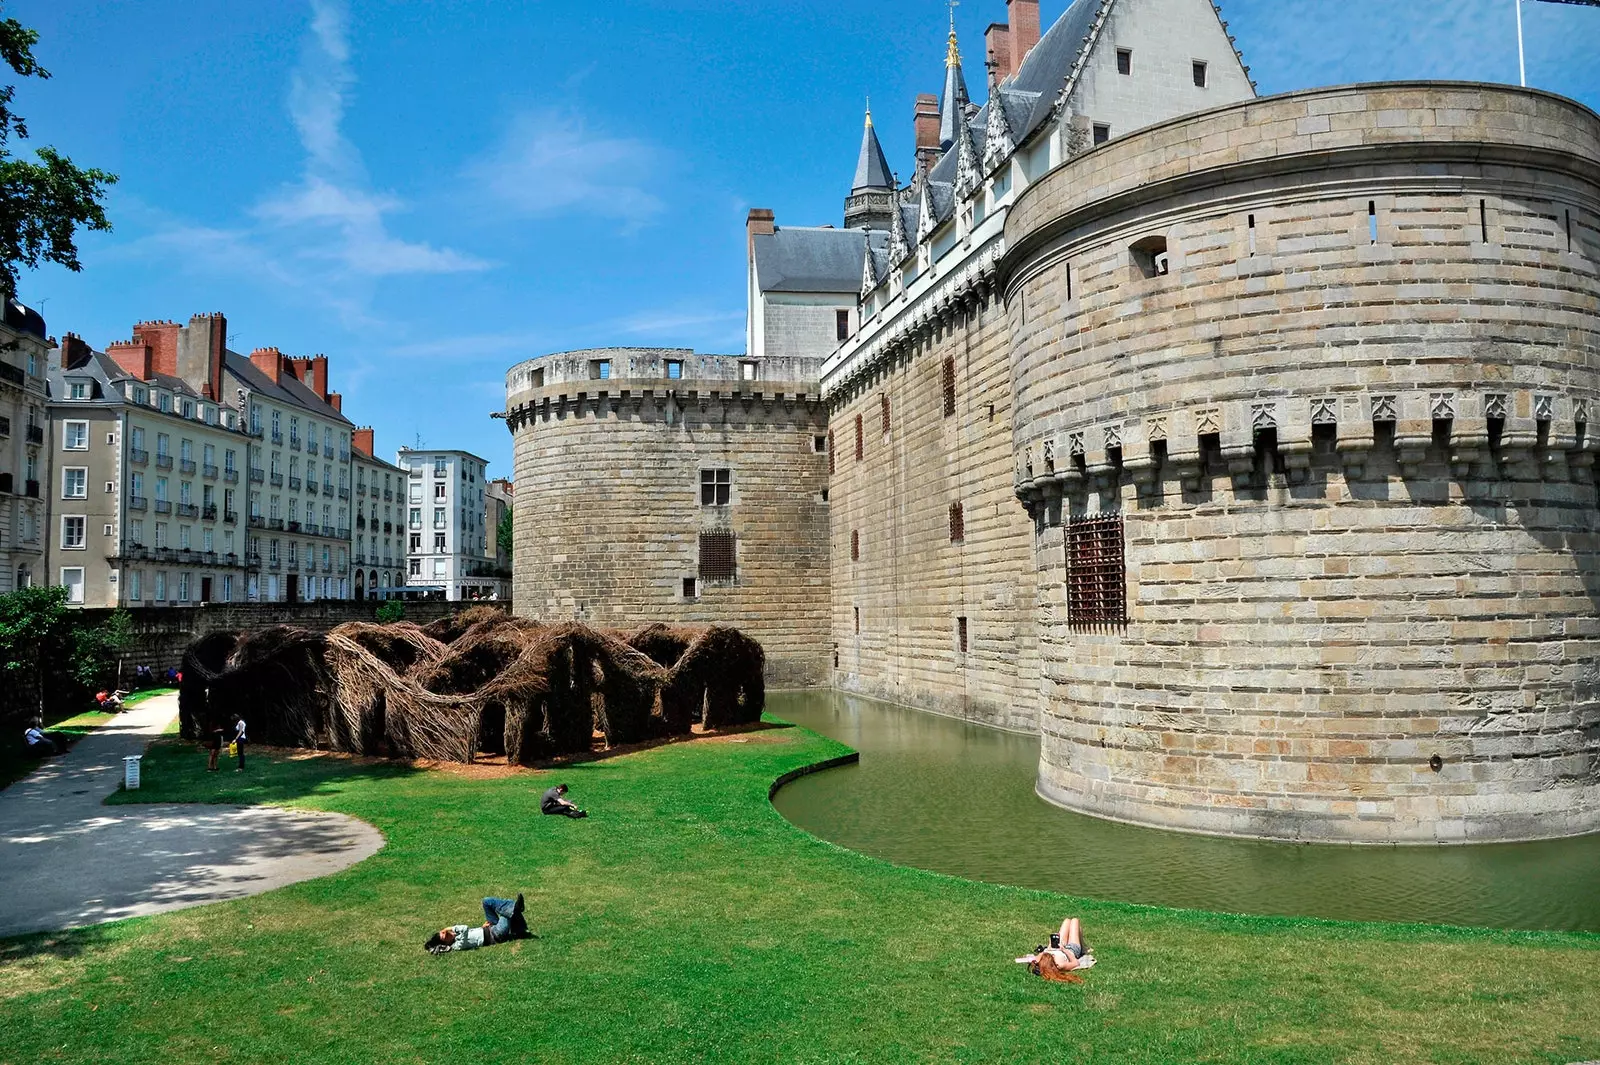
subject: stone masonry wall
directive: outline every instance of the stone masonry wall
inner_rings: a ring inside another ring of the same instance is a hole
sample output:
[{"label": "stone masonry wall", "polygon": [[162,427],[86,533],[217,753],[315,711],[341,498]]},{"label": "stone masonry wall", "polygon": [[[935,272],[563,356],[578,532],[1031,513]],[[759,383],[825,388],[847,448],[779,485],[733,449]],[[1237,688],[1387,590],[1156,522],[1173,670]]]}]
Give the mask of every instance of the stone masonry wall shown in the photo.
[{"label": "stone masonry wall", "polygon": [[[1025,193],[1007,223],[1008,256],[1001,269],[1013,339],[1015,483],[1041,525],[1034,547],[1040,592],[1043,717],[1039,791],[1049,799],[1094,814],[1169,827],[1280,838],[1405,842],[1522,839],[1600,830],[1600,542],[1593,425],[1600,413],[1600,117],[1556,96],[1496,87],[1452,84],[1372,86],[1292,94],[1194,117],[1109,144],[1054,172]],[[1070,623],[1065,517],[1122,515],[1127,624]],[[1147,253],[1163,244],[1171,272],[1149,276]]]},{"label": "stone masonry wall", "polygon": [[[656,621],[732,624],[760,641],[767,652],[768,683],[784,686],[825,685],[828,674],[828,520],[826,454],[815,447],[826,432],[825,413],[810,383],[767,379],[780,368],[775,360],[762,360],[760,381],[737,381],[738,359],[695,355],[685,365],[685,379],[667,380],[655,375],[596,381],[545,375],[542,388],[531,384],[544,359],[518,365],[508,375],[508,416],[515,434],[514,589],[518,612],[542,620],[577,619],[596,626],[625,627]],[[732,581],[699,580],[699,536],[720,529],[735,534],[737,577]],[[701,505],[701,470],[730,471],[729,505]],[[697,595],[685,597],[684,579],[698,579]]]},{"label": "stone masonry wall", "polygon": [[[1002,728],[1031,732],[1038,727],[1038,687],[1030,519],[1013,495],[1011,484],[1011,390],[1005,314],[998,301],[974,304],[931,337],[900,353],[868,379],[834,394],[833,430],[835,470],[832,480],[833,640],[838,657],[834,686]],[[944,365],[954,359],[955,412],[945,415]],[[964,541],[952,543],[950,507],[961,504]],[[863,435],[861,460],[855,458],[855,424],[859,416]],[[959,650],[959,617],[967,618],[967,651]],[[883,399],[888,398],[889,430],[883,431]]]}]

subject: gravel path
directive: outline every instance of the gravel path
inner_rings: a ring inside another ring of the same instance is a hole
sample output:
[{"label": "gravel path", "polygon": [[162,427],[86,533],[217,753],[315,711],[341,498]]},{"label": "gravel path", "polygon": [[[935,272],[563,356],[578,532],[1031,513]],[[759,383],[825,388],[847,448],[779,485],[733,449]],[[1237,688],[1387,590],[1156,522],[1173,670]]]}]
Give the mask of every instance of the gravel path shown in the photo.
[{"label": "gravel path", "polygon": [[344,815],[274,808],[184,804],[105,806],[100,801],[121,783],[124,755],[141,753],[177,714],[176,694],[147,699],[81,740],[68,754],[45,762],[34,773],[0,793],[0,936],[81,926],[246,896],[339,871],[375,853],[383,844],[381,833],[366,823]]}]

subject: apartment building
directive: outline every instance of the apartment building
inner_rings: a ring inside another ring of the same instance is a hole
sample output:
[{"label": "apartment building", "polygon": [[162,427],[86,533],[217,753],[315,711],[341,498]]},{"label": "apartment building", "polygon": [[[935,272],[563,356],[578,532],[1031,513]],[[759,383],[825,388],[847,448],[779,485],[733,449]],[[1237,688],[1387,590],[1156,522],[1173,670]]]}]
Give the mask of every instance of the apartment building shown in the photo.
[{"label": "apartment building", "polygon": [[50,349],[42,316],[16,301],[5,301],[0,316],[0,594],[47,580],[44,539],[47,512],[42,485],[48,478],[46,366]]},{"label": "apartment building", "polygon": [[497,570],[509,579],[512,562],[510,554],[501,550],[499,544],[499,530],[503,519],[513,506],[514,496],[514,484],[510,479],[498,478],[489,482],[485,492],[485,514],[487,555]]},{"label": "apartment building", "polygon": [[405,585],[406,557],[406,534],[404,516],[407,472],[375,455],[373,428],[363,427],[352,430],[352,461],[355,479],[353,562],[354,569],[353,586],[355,599],[388,598]]},{"label": "apartment building", "polygon": [[236,413],[173,376],[143,364],[124,366],[69,332],[48,359],[50,474],[46,492],[50,516],[46,537],[49,579],[68,588],[69,603],[88,606],[196,605],[246,599],[245,533],[240,520],[242,462],[249,442]]},{"label": "apartment building", "polygon": [[509,598],[509,582],[488,555],[488,540],[492,534],[486,523],[487,461],[463,450],[399,449],[398,464],[407,471],[407,592],[420,590],[452,601],[477,598]]}]

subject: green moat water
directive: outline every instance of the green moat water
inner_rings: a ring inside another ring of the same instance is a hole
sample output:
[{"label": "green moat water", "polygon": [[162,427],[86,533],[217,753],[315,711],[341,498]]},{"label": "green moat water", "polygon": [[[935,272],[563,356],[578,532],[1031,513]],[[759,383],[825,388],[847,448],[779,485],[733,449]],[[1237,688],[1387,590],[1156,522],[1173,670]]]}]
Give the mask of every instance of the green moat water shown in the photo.
[{"label": "green moat water", "polygon": [[802,777],[779,790],[774,805],[793,823],[831,842],[896,863],[978,880],[1130,902],[1230,912],[1555,930],[1600,931],[1600,835],[1535,843],[1436,847],[1305,845],[1224,839],[1129,826],[1072,813],[1048,804],[1034,793],[1038,740],[834,692],[773,692],[767,710],[859,750],[861,763]]}]

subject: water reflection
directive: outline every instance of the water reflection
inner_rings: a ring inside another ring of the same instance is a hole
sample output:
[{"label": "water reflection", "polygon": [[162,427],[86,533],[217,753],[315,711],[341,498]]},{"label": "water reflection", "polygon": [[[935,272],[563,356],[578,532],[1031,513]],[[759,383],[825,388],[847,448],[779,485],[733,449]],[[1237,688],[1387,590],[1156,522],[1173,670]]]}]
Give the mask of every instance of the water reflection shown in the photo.
[{"label": "water reflection", "polygon": [[1600,835],[1538,843],[1441,847],[1361,847],[1240,841],[1132,827],[1071,813],[1044,802],[1034,794],[1038,741],[840,693],[820,691],[772,693],[767,710],[860,750],[861,763],[799,779],[780,790],[774,804],[788,820],[832,842],[900,864],[981,880],[1140,903],[1236,912],[1600,932]]}]

